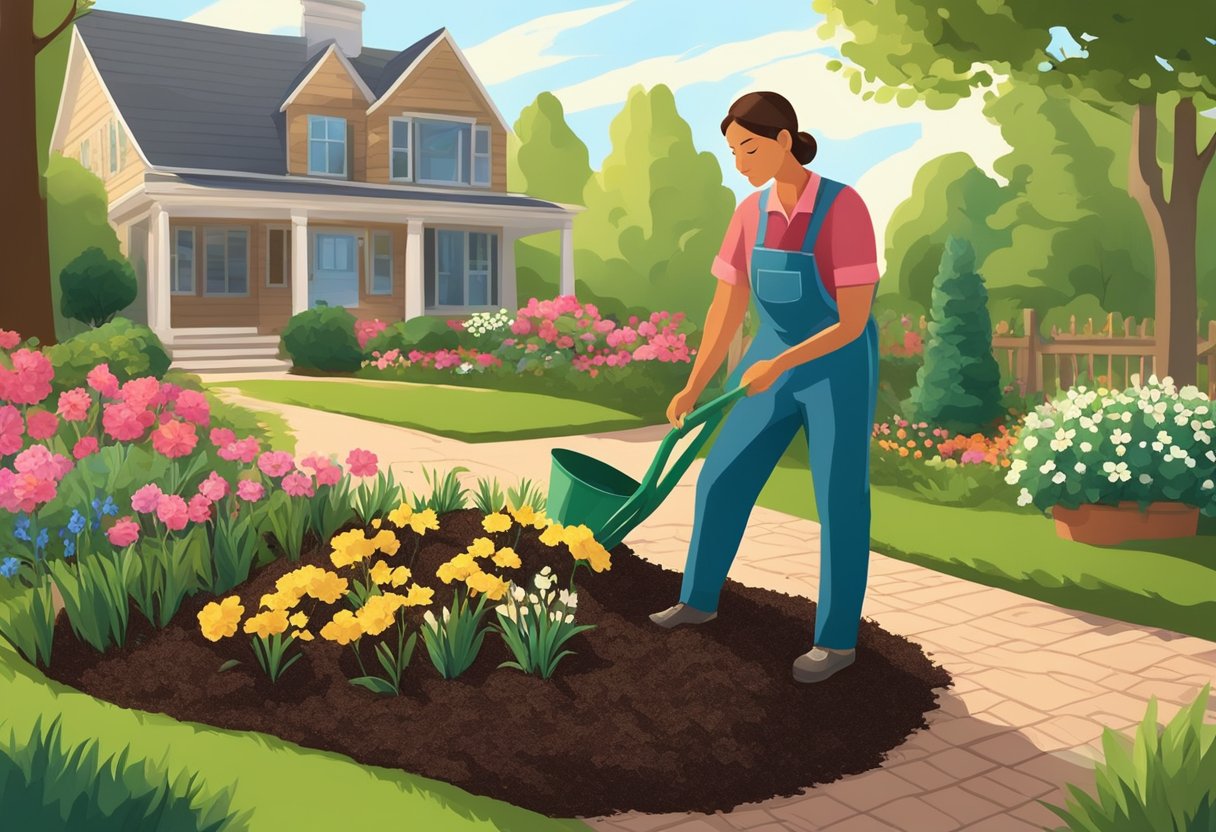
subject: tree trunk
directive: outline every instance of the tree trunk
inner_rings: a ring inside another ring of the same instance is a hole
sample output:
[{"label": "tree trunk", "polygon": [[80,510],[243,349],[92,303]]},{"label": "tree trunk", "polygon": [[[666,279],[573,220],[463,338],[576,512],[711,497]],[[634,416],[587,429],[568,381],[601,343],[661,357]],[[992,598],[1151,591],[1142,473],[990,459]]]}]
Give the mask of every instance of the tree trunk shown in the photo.
[{"label": "tree trunk", "polygon": [[1159,376],[1171,376],[1178,385],[1195,384],[1197,377],[1197,220],[1200,185],[1216,151],[1216,135],[1202,151],[1197,152],[1197,118],[1193,99],[1183,98],[1174,110],[1174,160],[1169,201],[1165,200],[1162,170],[1157,161],[1157,128],[1156,103],[1152,100],[1139,103],[1133,112],[1131,151],[1129,155],[1129,192],[1140,206],[1148,226],[1153,244],[1155,271],[1155,315],[1156,319],[1154,369]]},{"label": "tree trunk", "polygon": [[11,127],[0,131],[0,189],[6,208],[0,222],[0,248],[5,262],[0,269],[0,328],[19,331],[23,336],[35,336],[43,345],[55,343],[46,203],[43,181],[38,161],[37,108],[35,80],[35,57],[45,42],[35,37],[33,25],[33,0],[0,0],[0,78],[4,79],[5,122]]}]

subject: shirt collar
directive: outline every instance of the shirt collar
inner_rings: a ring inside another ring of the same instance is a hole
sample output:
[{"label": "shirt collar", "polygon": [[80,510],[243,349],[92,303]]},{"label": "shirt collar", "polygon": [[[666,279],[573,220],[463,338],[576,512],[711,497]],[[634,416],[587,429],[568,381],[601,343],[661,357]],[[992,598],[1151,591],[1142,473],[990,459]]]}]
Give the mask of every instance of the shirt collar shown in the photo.
[{"label": "shirt collar", "polygon": [[[810,214],[813,209],[815,198],[821,177],[811,170],[810,177],[799,198],[794,208],[793,214],[805,213]],[[770,190],[766,208],[769,213],[777,213],[782,216],[786,216],[785,211],[778,198],[775,185]]]}]

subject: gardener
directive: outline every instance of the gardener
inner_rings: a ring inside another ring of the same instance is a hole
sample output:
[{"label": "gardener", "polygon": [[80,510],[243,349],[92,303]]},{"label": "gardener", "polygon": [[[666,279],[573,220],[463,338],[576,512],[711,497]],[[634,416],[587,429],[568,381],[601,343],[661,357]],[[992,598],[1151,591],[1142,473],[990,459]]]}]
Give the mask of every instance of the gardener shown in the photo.
[{"label": "gardener", "polygon": [[695,516],[679,604],[650,617],[662,627],[703,623],[716,618],[720,593],[757,496],[800,426],[806,430],[816,506],[821,522],[821,575],[813,648],[794,662],[793,677],[800,682],[819,682],[853,663],[868,568],[870,527],[869,448],[876,401],[878,368],[877,327],[870,311],[878,278],[874,232],[867,208],[855,189],[804,168],[817,154],[814,137],[798,130],[797,116],[788,100],[773,91],[744,94],[731,107],[720,127],[735,156],[737,169],[756,187],[774,179],[775,185],[748,197],[737,207],[711,271],[719,280],[704,328],[703,338],[686,386],[672,399],[666,414],[679,427],[724,359],[755,292],[760,318],[759,331],[727,382],[727,390],[743,384],[748,394],[733,406],[707,456],[697,484]]}]

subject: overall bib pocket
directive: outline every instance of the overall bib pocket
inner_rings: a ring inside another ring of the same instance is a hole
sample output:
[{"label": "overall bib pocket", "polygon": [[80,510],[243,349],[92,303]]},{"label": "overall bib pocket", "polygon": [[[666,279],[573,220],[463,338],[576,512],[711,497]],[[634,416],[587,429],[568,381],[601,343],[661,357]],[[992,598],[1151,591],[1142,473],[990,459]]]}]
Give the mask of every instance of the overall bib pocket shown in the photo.
[{"label": "overall bib pocket", "polygon": [[777,303],[791,303],[801,300],[803,292],[802,287],[803,273],[799,271],[767,269],[759,268],[756,272],[756,293],[758,298],[766,302]]}]

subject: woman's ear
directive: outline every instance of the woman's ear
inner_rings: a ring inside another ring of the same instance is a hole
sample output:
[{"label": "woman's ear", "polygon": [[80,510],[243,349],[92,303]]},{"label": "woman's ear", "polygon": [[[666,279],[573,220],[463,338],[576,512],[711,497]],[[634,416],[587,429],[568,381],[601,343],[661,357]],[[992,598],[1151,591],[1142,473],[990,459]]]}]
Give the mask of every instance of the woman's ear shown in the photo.
[{"label": "woman's ear", "polygon": [[793,144],[793,138],[789,130],[783,129],[777,134],[776,140],[781,148],[786,151],[791,151]]}]

